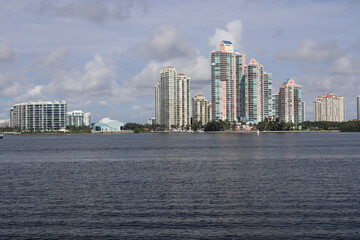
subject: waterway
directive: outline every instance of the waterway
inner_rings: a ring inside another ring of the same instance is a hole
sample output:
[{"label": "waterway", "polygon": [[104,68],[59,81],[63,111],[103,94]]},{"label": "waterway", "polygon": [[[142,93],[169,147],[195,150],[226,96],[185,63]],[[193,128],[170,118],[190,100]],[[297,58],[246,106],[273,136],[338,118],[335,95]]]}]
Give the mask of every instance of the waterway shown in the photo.
[{"label": "waterway", "polygon": [[259,136],[255,134],[113,134],[47,135],[6,135],[0,141],[0,239],[358,239],[360,234],[360,133],[354,133],[264,133]]}]

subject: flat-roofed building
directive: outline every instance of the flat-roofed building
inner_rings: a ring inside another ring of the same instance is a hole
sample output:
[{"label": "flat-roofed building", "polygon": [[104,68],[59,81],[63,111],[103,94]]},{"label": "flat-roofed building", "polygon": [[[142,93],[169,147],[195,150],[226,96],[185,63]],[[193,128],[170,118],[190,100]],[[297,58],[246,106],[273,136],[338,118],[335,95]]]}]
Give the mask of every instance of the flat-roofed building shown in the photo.
[{"label": "flat-roofed building", "polygon": [[89,112],[84,112],[80,110],[76,110],[68,112],[67,113],[67,121],[66,126],[73,126],[80,127],[84,125],[86,126],[90,126],[91,122],[91,113]]},{"label": "flat-roofed building", "polygon": [[16,104],[10,109],[10,127],[19,127],[24,130],[36,130],[43,131],[65,129],[66,125],[66,119],[67,105],[66,101],[36,101],[32,102],[24,102]]},{"label": "flat-roofed building", "polygon": [[323,94],[322,96],[318,96],[314,102],[313,108],[314,114],[314,121],[323,121],[340,122],[344,122],[345,120],[345,100],[343,96],[336,96],[331,92],[327,93],[329,94]]},{"label": "flat-roofed building", "polygon": [[164,68],[160,71],[160,80],[155,86],[155,118],[156,124],[159,124],[163,126],[167,129],[176,128],[183,128],[188,126],[191,124],[190,119],[190,112],[191,100],[190,96],[191,92],[190,87],[190,77],[184,74],[177,74],[177,70],[174,68],[169,66]]},{"label": "flat-roofed building", "polygon": [[279,120],[285,122],[289,122],[294,123],[296,128],[301,128],[300,124],[302,121],[302,113],[301,94],[301,90],[302,86],[295,83],[294,79],[287,79],[280,88],[279,93]]},{"label": "flat-roofed building", "polygon": [[201,122],[202,125],[204,125],[212,120],[212,103],[208,101],[207,100],[204,95],[196,95],[192,100],[192,106],[193,116],[192,114],[193,123]]}]

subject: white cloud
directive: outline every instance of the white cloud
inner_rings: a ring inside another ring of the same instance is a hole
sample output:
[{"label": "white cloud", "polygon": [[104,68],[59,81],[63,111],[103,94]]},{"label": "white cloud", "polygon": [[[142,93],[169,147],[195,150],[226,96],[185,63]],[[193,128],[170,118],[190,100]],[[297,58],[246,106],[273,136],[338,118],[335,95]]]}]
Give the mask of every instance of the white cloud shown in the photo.
[{"label": "white cloud", "polygon": [[142,107],[139,105],[134,105],[132,108],[132,109],[137,111],[141,109]]},{"label": "white cloud", "polygon": [[223,40],[227,40],[232,42],[234,46],[235,49],[237,49],[241,50],[241,41],[243,33],[243,25],[241,21],[239,20],[234,20],[225,25],[225,29],[217,28],[216,29],[214,35],[210,36],[208,42],[210,46],[216,49],[218,48],[221,41]]},{"label": "white cloud", "polygon": [[0,73],[0,87],[1,85],[0,92],[0,96],[3,97],[11,97],[15,96],[21,92],[23,86],[20,80],[21,76],[19,76],[11,74],[6,74],[4,75]]},{"label": "white cloud", "polygon": [[0,41],[0,62],[10,62],[16,60],[17,56],[14,48],[12,44],[8,42]]},{"label": "white cloud", "polygon": [[344,54],[344,50],[339,47],[335,42],[316,42],[315,40],[308,38],[303,41],[300,45],[293,50],[285,50],[278,54],[276,57],[281,60],[297,60],[306,61],[310,63],[317,61],[324,62],[328,62],[333,60],[340,55]]},{"label": "white cloud", "polygon": [[[159,81],[161,69],[168,66],[172,66],[176,68],[179,73],[183,73],[187,75],[191,78],[191,83],[192,91],[198,93],[200,91],[208,91],[208,85],[210,85],[210,61],[208,57],[204,57],[191,43],[188,37],[179,29],[172,25],[165,24],[155,28],[150,34],[148,42],[143,44],[145,47],[140,49],[140,51],[144,57],[151,59],[141,72],[132,77],[126,82],[124,83],[124,87],[130,91],[135,95],[142,98],[153,97],[155,84]],[[205,92],[201,92],[202,94],[206,94]]]},{"label": "white cloud", "polygon": [[65,96],[72,98],[81,98],[85,99],[91,97],[97,97],[104,96],[108,97],[113,95],[118,86],[116,82],[117,77],[118,77],[114,67],[105,63],[104,59],[100,55],[95,55],[93,59],[87,62],[84,68],[84,73],[74,70],[69,70],[63,69],[55,73],[51,82],[43,90],[48,92],[54,95],[58,95]]},{"label": "white cloud", "polygon": [[131,12],[135,9],[139,9],[144,12],[147,10],[148,6],[144,1],[129,0],[115,1],[88,0],[86,1],[41,1],[37,3],[32,3],[31,5],[27,5],[24,9],[29,9],[34,12],[38,14],[47,14],[53,16],[58,16],[64,18],[78,18],[89,21],[99,23],[103,23],[110,20],[123,20],[128,18],[131,16]]},{"label": "white cloud", "polygon": [[45,67],[50,67],[55,65],[59,65],[61,63],[65,60],[66,60],[69,54],[69,48],[65,46],[55,49],[46,56],[40,57],[40,66]]},{"label": "white cloud", "polygon": [[350,53],[347,54],[342,56],[341,56],[334,61],[333,66],[330,70],[331,73],[340,74],[359,74],[360,72],[360,67],[359,69],[360,63],[360,58]]},{"label": "white cloud", "polygon": [[142,45],[145,47],[139,47],[137,46],[135,50],[139,56],[145,59],[163,61],[171,59],[178,58],[188,57],[190,58],[196,55],[196,50],[184,32],[174,26],[170,24],[165,24],[155,28],[150,32],[148,42]]}]

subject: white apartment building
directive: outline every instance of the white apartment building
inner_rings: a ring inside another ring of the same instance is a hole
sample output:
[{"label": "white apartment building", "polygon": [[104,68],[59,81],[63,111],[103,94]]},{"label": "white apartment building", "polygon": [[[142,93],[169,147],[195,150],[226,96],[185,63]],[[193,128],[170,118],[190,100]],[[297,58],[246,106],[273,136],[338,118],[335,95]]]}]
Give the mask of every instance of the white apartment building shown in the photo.
[{"label": "white apartment building", "polygon": [[322,96],[318,96],[314,102],[313,108],[314,114],[314,121],[324,121],[341,122],[345,121],[345,100],[343,96],[336,96],[331,92],[327,94],[323,94]]},{"label": "white apartment building", "polygon": [[190,77],[183,74],[177,74],[177,70],[174,68],[169,66],[162,69],[160,73],[160,80],[155,86],[155,112],[156,124],[160,124],[166,126],[167,129],[170,129],[175,126],[176,128],[183,127],[190,125]]},{"label": "white apartment building", "polygon": [[0,128],[4,128],[9,127],[9,119],[5,119],[7,120],[0,120]]},{"label": "white apartment building", "polygon": [[10,127],[19,127],[24,130],[38,130],[42,131],[49,130],[55,130],[64,129],[66,126],[66,119],[67,105],[66,101],[36,101],[32,102],[26,102],[15,104],[10,110]]},{"label": "white apartment building", "polygon": [[192,100],[192,109],[193,115],[192,113],[193,119],[193,123],[200,122],[204,125],[212,120],[212,103],[206,100],[205,96],[201,95],[196,95]]},{"label": "white apartment building", "polygon": [[76,110],[68,112],[67,111],[66,126],[73,126],[80,127],[84,125],[86,126],[90,126],[91,122],[91,113],[89,112],[84,112],[80,110]]}]

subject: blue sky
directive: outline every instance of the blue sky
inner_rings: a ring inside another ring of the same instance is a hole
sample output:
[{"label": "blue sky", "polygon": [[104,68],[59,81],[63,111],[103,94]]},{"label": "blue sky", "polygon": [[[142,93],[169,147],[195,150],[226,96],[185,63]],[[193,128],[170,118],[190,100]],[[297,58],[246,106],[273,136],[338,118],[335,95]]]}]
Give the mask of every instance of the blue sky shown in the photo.
[{"label": "blue sky", "polygon": [[306,106],[306,119],[313,120],[312,103],[317,96],[331,91],[338,95],[343,95],[346,100],[346,120],[356,118],[356,96],[360,94],[360,1],[241,1],[237,0],[181,1],[174,0],[162,1],[106,1],[94,0],[80,1],[34,0],[24,1],[0,0],[0,119],[8,119],[8,109],[17,102],[39,100],[67,100],[69,110],[91,111],[94,123],[105,116],[125,122],[133,121],[143,123],[154,116],[154,85],[159,79],[160,68],[170,65],[191,77],[192,97],[203,93],[210,101],[210,52],[218,48],[221,39],[233,41],[234,47],[247,55],[246,63],[253,57],[264,66],[266,72],[273,72],[273,92],[277,91],[285,79],[292,78],[303,87],[302,93]]}]

